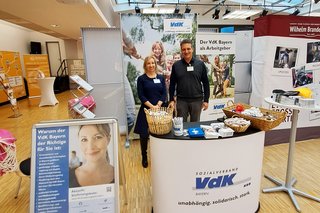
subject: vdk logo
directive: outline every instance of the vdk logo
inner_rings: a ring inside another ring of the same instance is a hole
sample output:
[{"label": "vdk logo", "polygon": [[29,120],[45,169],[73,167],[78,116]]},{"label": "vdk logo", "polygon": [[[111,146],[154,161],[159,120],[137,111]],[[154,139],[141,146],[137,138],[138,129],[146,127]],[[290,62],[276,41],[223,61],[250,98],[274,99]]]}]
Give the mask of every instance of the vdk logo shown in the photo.
[{"label": "vdk logo", "polygon": [[214,104],[214,109],[223,109],[225,106],[225,104],[216,104],[215,106]]},{"label": "vdk logo", "polygon": [[197,177],[196,180],[196,189],[214,188],[218,188],[223,187],[229,185],[233,185],[233,179],[236,174],[237,173],[233,173],[233,174],[221,176],[215,177],[214,178],[208,177],[200,178],[202,177]]},{"label": "vdk logo", "polygon": [[170,27],[183,27],[184,22],[171,22],[170,25]]}]

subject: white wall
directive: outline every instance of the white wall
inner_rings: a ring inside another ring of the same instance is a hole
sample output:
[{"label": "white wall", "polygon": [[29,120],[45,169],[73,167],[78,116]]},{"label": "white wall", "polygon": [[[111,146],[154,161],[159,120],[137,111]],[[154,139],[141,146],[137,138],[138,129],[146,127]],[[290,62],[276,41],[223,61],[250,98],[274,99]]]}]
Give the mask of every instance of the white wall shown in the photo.
[{"label": "white wall", "polygon": [[0,33],[1,37],[0,42],[0,51],[12,51],[20,53],[20,58],[23,74],[25,76],[24,64],[23,59],[23,55],[30,54],[30,41],[34,41],[41,42],[42,49],[42,53],[46,55],[46,46],[45,41],[58,41],[60,45],[62,59],[66,59],[66,51],[65,44],[64,40],[60,39],[41,33],[30,30],[29,29],[0,20]]}]

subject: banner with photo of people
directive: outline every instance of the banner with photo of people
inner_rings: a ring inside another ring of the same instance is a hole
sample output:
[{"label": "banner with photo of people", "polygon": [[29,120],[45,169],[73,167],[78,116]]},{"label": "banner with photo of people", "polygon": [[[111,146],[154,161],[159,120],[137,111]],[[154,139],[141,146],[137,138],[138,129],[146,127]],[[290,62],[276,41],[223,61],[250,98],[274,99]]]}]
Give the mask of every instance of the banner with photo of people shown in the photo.
[{"label": "banner with photo of people", "polygon": [[199,57],[205,63],[207,67],[208,75],[210,86],[210,91],[209,106],[207,110],[202,112],[201,116],[201,120],[212,120],[223,117],[224,115],[222,108],[233,104],[234,99],[235,83],[235,72],[234,68],[236,39],[235,34],[231,33],[196,33],[196,53]]},{"label": "banner with photo of people", "polygon": [[140,104],[137,91],[137,78],[144,73],[143,64],[145,57],[152,55],[156,57],[158,69],[158,74],[164,75],[166,81],[167,93],[168,91],[170,81],[171,69],[174,62],[181,59],[180,52],[180,42],[184,39],[190,39],[195,42],[195,35],[197,28],[196,14],[121,14],[121,25],[123,52],[124,54],[123,62],[125,93],[128,126],[132,125],[133,126],[135,118],[135,106]]}]

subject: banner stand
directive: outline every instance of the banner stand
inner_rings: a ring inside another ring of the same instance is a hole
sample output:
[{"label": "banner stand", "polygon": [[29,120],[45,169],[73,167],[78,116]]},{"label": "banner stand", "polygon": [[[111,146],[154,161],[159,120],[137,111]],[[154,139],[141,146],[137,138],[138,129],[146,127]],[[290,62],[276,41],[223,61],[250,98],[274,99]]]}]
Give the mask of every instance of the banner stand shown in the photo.
[{"label": "banner stand", "polygon": [[42,212],[53,211],[58,213],[79,212],[93,212],[100,213],[105,212],[116,213],[120,213],[119,187],[120,183],[124,186],[124,199],[127,204],[127,194],[126,190],[122,157],[120,152],[118,152],[119,140],[119,128],[117,119],[111,118],[100,118],[98,119],[80,119],[42,122],[34,125],[32,131],[31,183],[30,198],[30,212]]}]

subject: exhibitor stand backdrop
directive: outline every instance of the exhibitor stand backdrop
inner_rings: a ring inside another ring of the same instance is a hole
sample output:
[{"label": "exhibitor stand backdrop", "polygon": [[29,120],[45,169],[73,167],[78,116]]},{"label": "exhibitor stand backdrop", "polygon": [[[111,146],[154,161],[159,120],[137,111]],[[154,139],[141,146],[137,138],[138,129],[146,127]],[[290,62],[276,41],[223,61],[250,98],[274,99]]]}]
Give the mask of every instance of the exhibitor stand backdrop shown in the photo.
[{"label": "exhibitor stand backdrop", "polygon": [[[255,20],[255,25],[252,58],[252,95],[250,101],[251,105],[269,107],[269,104],[264,102],[264,97],[271,97],[273,89],[293,90],[300,87],[307,87],[312,88],[319,105],[319,91],[314,88],[319,88],[320,72],[320,18],[314,17],[276,16],[266,16]],[[320,132],[316,130],[320,124],[320,112],[314,111],[306,111],[302,110],[299,114],[299,120],[298,127],[305,127],[298,131],[297,139],[301,140],[320,136]],[[287,119],[276,129],[286,129],[288,132],[291,120],[292,110],[287,108],[283,109],[272,105],[271,108],[277,111],[287,111]],[[267,136],[280,131],[272,131],[267,133],[266,140],[278,142],[287,141],[288,134],[278,134],[274,137]]]},{"label": "exhibitor stand backdrop", "polygon": [[[234,35],[210,34],[203,34],[204,38],[196,39],[197,23],[195,14],[165,14],[161,15],[151,14],[146,15],[136,14],[123,14],[121,17],[121,26],[124,57],[123,66],[125,77],[124,81],[125,85],[128,122],[133,121],[135,114],[135,105],[139,105],[140,101],[138,97],[136,81],[139,76],[143,74],[143,61],[146,56],[153,55],[157,58],[157,62],[159,73],[165,76],[167,88],[170,83],[171,68],[174,62],[180,59],[180,41],[187,38],[194,42],[193,47],[198,58],[204,61],[208,69],[208,76],[210,84],[210,101],[209,110],[202,113],[201,120],[212,120],[222,116],[222,109],[226,104],[228,100],[233,100],[234,94],[234,81],[233,68],[235,48]],[[214,57],[218,57],[220,61],[220,67],[224,61],[229,70],[229,75],[226,93],[223,93],[223,72],[220,72],[217,81],[212,66],[214,63]],[[222,51],[218,47],[227,47],[225,46],[233,47],[227,51]],[[230,43],[218,43],[224,40],[232,41]],[[200,40],[204,41],[208,44],[199,44]],[[200,45],[207,50],[200,49]],[[217,43],[208,43],[213,41]]]}]

